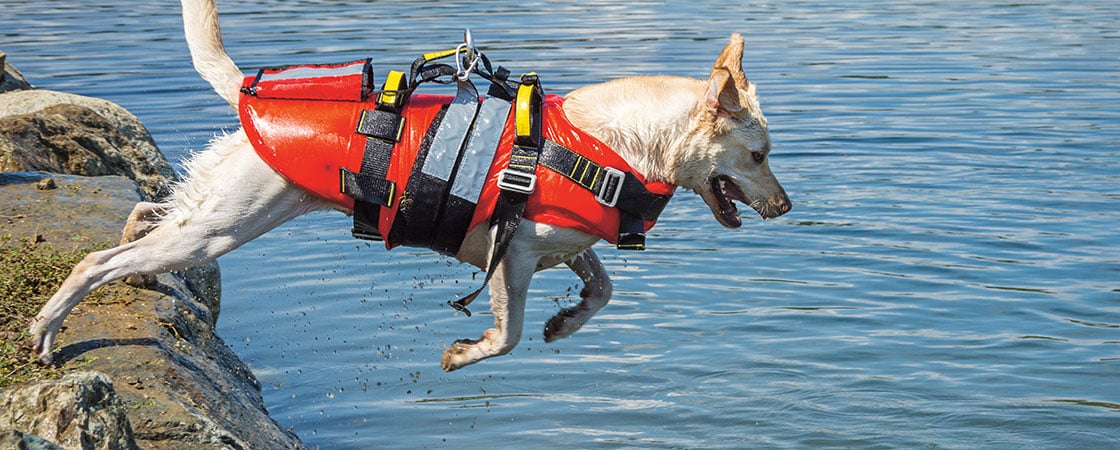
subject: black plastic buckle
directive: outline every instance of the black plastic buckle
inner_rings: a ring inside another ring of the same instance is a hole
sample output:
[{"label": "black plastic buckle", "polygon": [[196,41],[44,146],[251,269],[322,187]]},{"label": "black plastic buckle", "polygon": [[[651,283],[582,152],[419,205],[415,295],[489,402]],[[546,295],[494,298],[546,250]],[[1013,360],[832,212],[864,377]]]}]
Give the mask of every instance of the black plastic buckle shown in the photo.
[{"label": "black plastic buckle", "polygon": [[621,233],[616,247],[621,250],[645,250],[645,233]]}]

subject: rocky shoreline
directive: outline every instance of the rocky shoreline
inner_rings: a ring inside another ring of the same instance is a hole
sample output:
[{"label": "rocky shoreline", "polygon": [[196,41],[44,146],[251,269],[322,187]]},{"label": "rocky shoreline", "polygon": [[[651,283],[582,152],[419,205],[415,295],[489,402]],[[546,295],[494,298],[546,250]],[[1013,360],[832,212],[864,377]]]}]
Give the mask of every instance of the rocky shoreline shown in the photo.
[{"label": "rocky shoreline", "polygon": [[[269,417],[260,394],[260,385],[249,369],[213,331],[220,306],[219,272],[216,263],[184,272],[159,275],[155,288],[142,289],[115,282],[106,288],[109,294],[96,302],[82,302],[66,320],[55,359],[63,375],[57,379],[35,381],[7,387],[0,391],[0,448],[151,449],[264,449],[305,448],[296,435],[282,428]],[[63,249],[89,249],[117,243],[125,220],[136,201],[160,199],[176,176],[142,124],[123,108],[103,100],[35,89],[0,54],[0,64],[5,65],[0,91],[0,234],[7,237],[0,244]]]}]

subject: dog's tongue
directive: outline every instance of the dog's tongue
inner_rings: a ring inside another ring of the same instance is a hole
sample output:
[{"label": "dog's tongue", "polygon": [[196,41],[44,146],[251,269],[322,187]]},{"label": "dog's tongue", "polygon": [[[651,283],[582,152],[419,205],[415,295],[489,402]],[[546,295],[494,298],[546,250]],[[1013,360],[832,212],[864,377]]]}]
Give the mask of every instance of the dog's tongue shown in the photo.
[{"label": "dog's tongue", "polygon": [[744,196],[738,187],[724,176],[713,178],[712,185],[712,189],[716,196],[719,208],[719,213],[725,223],[735,227],[741,226],[742,222],[737,208],[733,202],[736,200],[745,202]]}]

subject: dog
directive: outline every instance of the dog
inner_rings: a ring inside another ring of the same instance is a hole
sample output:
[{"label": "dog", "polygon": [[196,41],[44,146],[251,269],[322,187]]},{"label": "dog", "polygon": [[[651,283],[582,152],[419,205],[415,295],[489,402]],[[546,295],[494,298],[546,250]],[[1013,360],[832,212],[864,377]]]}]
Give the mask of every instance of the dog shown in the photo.
[{"label": "dog", "polygon": [[[771,147],[766,120],[760,108],[755,85],[748,80],[741,67],[744,39],[735,33],[718,56],[707,80],[670,76],[637,76],[578,88],[565,96],[564,111],[570,123],[608,145],[644,178],[670,184],[698,193],[719,223],[729,229],[743,225],[736,202],[748,205],[764,219],[781,216],[792,208],[787,194],[767,165]],[[33,349],[44,364],[52,362],[51,350],[66,315],[93,289],[117,279],[145,277],[207,263],[291,219],[313,211],[332,209],[353,213],[321,199],[284,179],[257,156],[243,129],[214,139],[208,148],[186,163],[187,176],[165,203],[139,203],[129,216],[121,246],[87,254],[33,320],[30,329]],[[458,340],[442,353],[441,368],[450,371],[512,351],[521,337],[527,292],[533,273],[564,263],[584,282],[580,303],[559,312],[545,323],[545,340],[550,342],[571,335],[609,302],[613,286],[606,270],[591,246],[601,238],[583,231],[521,219],[502,259],[493,266],[488,265],[496,237],[493,227],[478,226],[468,232],[454,257],[490,272],[489,296],[495,324],[476,340]],[[182,0],[183,26],[195,69],[236,110],[244,76],[223,48],[215,0]]]}]

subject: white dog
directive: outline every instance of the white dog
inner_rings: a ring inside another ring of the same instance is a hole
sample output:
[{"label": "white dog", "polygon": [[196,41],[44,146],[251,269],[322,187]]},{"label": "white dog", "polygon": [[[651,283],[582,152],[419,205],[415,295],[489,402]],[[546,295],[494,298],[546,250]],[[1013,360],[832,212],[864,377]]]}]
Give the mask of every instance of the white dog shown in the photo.
[{"label": "white dog", "polygon": [[[747,204],[763,218],[777,217],[790,210],[791,202],[767,165],[771,139],[754,88],[741,69],[743,39],[735,33],[716,60],[708,80],[663,76],[632,77],[580,88],[567,95],[563,108],[570,122],[609,146],[647,180],[669,183],[699,193],[718,222],[731,229],[742,225],[735,202]],[[93,289],[116,279],[180,270],[211,261],[291,219],[311,211],[340,208],[288,182],[257,156],[243,129],[215,140],[208,150],[195,156],[187,165],[188,179],[176,188],[172,200],[163,204],[139,203],[125,228],[125,244],[87,255],[38,314],[30,327],[34,347],[44,364],[52,361],[51,349],[66,315]],[[489,292],[495,325],[476,340],[459,340],[444,352],[441,365],[447,372],[512,350],[521,336],[528,285],[535,272],[564,262],[585,284],[579,305],[563,310],[545,324],[546,341],[564,338],[577,330],[609,301],[613,289],[607,273],[591,247],[600,237],[578,230],[522,220],[504,256],[493,268]],[[244,76],[223,49],[214,0],[182,0],[186,36],[196,70],[236,109]],[[456,258],[487,270],[495,234],[491,227],[477,226],[466,235]]]}]

